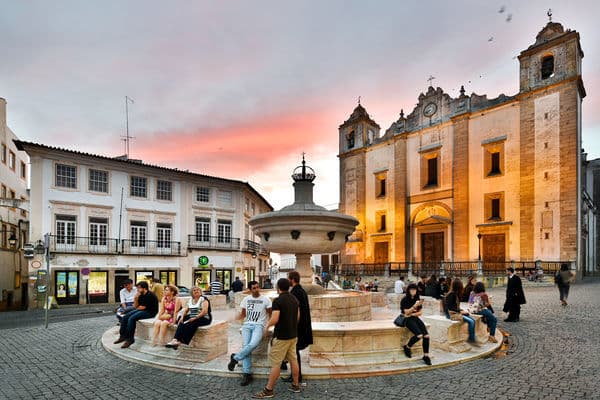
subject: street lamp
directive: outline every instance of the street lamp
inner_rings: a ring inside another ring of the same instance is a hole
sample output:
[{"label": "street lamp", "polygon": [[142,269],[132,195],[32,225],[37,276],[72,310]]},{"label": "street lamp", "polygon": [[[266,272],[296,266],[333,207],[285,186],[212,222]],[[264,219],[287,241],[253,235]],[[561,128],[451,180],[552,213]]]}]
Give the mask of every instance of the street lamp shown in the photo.
[{"label": "street lamp", "polygon": [[481,261],[481,242],[482,234],[480,233],[477,234],[478,242],[478,261]]},{"label": "street lamp", "polygon": [[8,238],[8,242],[11,247],[14,248],[16,245],[18,240],[17,239],[14,232],[12,232],[10,237]]}]

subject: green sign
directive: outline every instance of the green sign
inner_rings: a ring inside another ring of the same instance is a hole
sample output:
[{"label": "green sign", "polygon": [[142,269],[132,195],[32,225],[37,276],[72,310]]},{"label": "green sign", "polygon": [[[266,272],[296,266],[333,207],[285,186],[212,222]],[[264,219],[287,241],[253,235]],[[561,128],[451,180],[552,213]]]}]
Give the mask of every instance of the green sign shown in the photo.
[{"label": "green sign", "polygon": [[200,256],[198,262],[199,266],[207,266],[209,262],[209,258],[206,256]]}]

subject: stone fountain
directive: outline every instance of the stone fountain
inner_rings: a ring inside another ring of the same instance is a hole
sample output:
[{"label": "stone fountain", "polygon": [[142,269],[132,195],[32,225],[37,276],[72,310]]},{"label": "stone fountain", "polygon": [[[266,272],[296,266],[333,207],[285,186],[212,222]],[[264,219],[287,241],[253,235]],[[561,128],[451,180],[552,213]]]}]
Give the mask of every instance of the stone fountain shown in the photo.
[{"label": "stone fountain", "polygon": [[271,252],[284,253],[294,253],[296,257],[296,269],[300,275],[303,288],[310,294],[321,294],[324,290],[321,286],[314,284],[313,273],[310,263],[311,254],[324,254],[338,252],[344,245],[347,237],[352,234],[359,221],[353,217],[327,210],[313,202],[313,182],[316,177],[314,170],[307,166],[303,155],[302,165],[295,168],[292,175],[294,181],[295,199],[294,203],[276,211],[260,214],[252,218],[249,222],[255,233],[262,237],[262,245]]}]

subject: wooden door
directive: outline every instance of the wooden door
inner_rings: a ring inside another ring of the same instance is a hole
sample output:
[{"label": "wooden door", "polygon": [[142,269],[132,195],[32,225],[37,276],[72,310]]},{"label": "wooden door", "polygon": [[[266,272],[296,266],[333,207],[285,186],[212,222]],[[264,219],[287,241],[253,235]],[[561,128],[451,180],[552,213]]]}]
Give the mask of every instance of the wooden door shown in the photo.
[{"label": "wooden door", "polygon": [[484,271],[502,271],[505,267],[505,234],[483,234],[481,240],[481,253]]},{"label": "wooden door", "polygon": [[374,245],[374,261],[376,264],[380,264],[387,263],[389,260],[389,249],[388,242],[376,242]]},{"label": "wooden door", "polygon": [[427,263],[431,262],[436,263],[444,260],[444,232],[433,232],[431,233],[421,233],[421,260],[423,263]]}]

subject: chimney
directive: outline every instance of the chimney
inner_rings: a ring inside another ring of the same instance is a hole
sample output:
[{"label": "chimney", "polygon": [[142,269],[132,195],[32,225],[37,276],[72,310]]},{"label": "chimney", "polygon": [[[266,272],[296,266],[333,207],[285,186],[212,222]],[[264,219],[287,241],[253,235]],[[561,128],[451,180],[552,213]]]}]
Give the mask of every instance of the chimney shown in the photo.
[{"label": "chimney", "polygon": [[0,134],[4,140],[6,130],[6,105],[7,103],[5,99],[0,97]]}]

